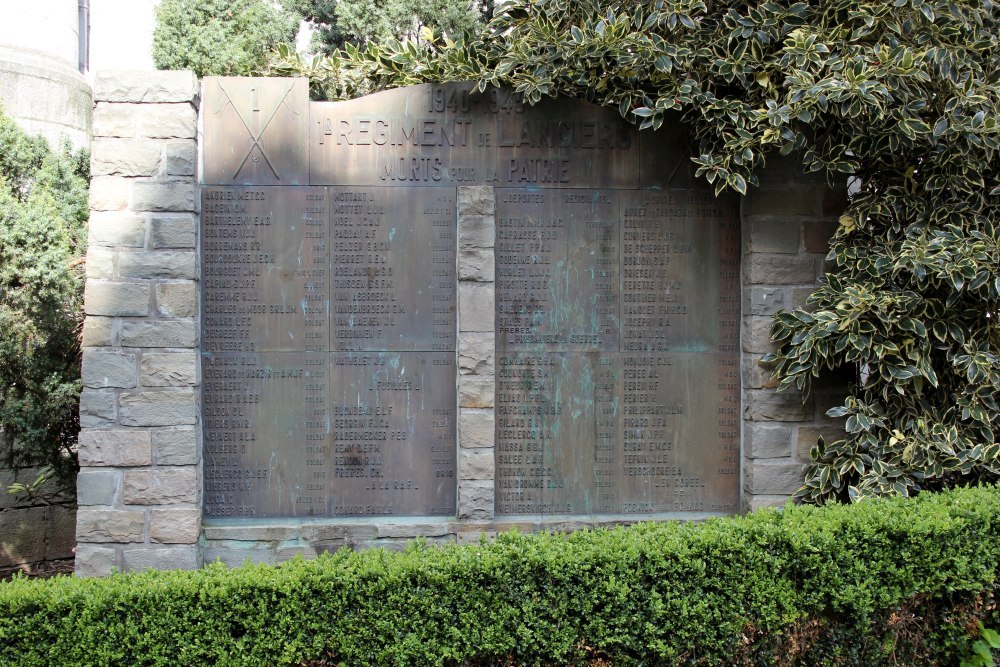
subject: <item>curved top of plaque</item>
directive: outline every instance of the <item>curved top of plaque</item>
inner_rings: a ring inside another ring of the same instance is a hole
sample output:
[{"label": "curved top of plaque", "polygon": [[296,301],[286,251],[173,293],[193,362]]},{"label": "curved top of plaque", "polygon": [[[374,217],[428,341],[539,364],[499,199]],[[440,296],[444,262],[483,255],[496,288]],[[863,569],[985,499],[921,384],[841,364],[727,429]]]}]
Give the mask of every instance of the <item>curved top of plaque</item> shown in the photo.
[{"label": "curved top of plaque", "polygon": [[674,122],[658,132],[639,132],[613,109],[573,99],[545,99],[530,107],[514,90],[490,88],[480,93],[474,83],[424,84],[380,92],[359,99],[337,102],[309,102],[306,79],[205,77],[202,109],[204,134],[203,183],[221,185],[399,185],[424,186],[491,185],[499,187],[626,188],[690,187],[693,173],[681,130]]}]

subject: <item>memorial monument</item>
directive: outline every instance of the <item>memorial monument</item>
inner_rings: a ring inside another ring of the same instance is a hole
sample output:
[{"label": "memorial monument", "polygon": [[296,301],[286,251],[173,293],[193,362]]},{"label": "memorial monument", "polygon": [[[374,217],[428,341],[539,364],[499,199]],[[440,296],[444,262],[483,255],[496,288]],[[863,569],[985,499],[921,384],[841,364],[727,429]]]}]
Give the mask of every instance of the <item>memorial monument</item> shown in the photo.
[{"label": "memorial monument", "polygon": [[818,181],[772,166],[745,199],[717,198],[691,168],[692,147],[680,125],[640,133],[613,110],[564,98],[527,106],[515,92],[461,84],[424,84],[344,102],[309,102],[306,80],[197,78],[186,72],[112,72],[97,75],[81,414],[77,573],[96,576],[120,569],[197,567],[206,562],[276,561],[341,548],[400,547],[416,536],[437,544],[476,539],[503,530],[563,530],[641,520],[695,519],[781,503],[798,487],[809,446],[830,429],[822,392],[815,399],[775,393],[757,359],[768,350],[771,314],[812,292],[842,200]]},{"label": "memorial monument", "polygon": [[452,516],[456,513],[457,445],[458,187],[488,186],[495,213],[495,511],[497,516],[735,512],[738,500],[738,220],[731,201],[720,201],[643,150],[638,133],[609,110],[567,101],[530,108],[513,92],[458,84],[417,86],[349,102],[309,104],[304,81],[210,78],[205,81],[203,108],[205,142],[202,199],[202,366],[206,520],[216,517],[313,517]]}]

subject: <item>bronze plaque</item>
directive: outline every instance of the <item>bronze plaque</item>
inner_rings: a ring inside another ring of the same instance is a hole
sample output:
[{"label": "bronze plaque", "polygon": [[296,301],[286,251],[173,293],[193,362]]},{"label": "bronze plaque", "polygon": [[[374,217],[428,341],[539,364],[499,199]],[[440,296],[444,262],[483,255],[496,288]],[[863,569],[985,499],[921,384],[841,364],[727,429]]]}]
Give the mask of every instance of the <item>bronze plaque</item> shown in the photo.
[{"label": "bronze plaque", "polygon": [[202,182],[212,184],[279,185],[305,185],[309,183],[307,138],[309,113],[308,84],[305,79],[206,77],[204,81],[204,98],[202,110],[204,129],[204,154]]},{"label": "bronze plaque", "polygon": [[572,100],[545,100],[534,106],[525,105],[519,94],[509,90],[490,88],[480,93],[472,83],[426,84],[381,92],[357,100],[313,103],[310,151],[312,184],[484,185],[538,187],[577,187],[602,186],[632,188],[639,186],[638,136],[634,127],[624,122],[614,110]]},{"label": "bronze plaque", "polygon": [[456,203],[455,188],[375,187],[330,187],[333,321],[331,351],[370,350],[407,350],[446,351],[455,349]]},{"label": "bronze plaque", "polygon": [[735,207],[704,192],[689,190],[648,191],[588,190],[533,191],[497,189],[497,288],[496,509],[497,515],[715,513],[737,511],[739,470],[738,287],[739,229]]},{"label": "bronze plaque", "polygon": [[579,514],[638,515],[736,512],[739,480],[739,229],[735,206],[697,189],[679,125],[642,136],[610,109],[570,100],[546,100],[531,108],[514,92],[459,83],[418,85],[345,102],[309,102],[306,80],[206,78],[203,97],[204,156],[201,229],[203,422],[206,517],[314,517],[455,516],[457,482],[456,253],[459,185],[492,185],[495,194],[496,400],[495,413],[496,513],[501,516]]},{"label": "bronze plaque", "polygon": [[456,196],[454,188],[318,187],[215,187],[202,188],[202,346],[205,507],[207,517],[260,517],[453,515],[455,510],[455,401]]}]

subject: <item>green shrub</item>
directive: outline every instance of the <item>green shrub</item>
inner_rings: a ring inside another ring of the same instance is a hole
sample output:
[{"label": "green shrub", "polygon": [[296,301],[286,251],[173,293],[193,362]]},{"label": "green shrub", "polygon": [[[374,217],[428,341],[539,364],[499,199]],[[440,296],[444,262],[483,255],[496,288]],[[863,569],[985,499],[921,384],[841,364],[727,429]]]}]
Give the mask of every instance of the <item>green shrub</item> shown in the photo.
[{"label": "green shrub", "polygon": [[285,6],[301,14],[316,30],[314,41],[319,51],[330,54],[349,42],[359,44],[390,38],[420,40],[422,27],[454,36],[463,31],[480,31],[492,14],[494,1],[472,2],[464,0],[284,0]]},{"label": "green shrub", "polygon": [[153,60],[157,69],[191,69],[199,76],[214,75],[239,76],[252,75],[263,71],[268,52],[281,43],[290,43],[294,38],[297,22],[295,17],[270,0],[163,0],[156,9],[156,24],[153,36]]},{"label": "green shrub", "polygon": [[310,561],[295,560],[280,566],[249,565],[229,571],[219,563],[195,572],[159,571],[97,579],[16,580],[0,585],[0,663],[13,667],[74,665],[323,665],[587,664],[602,659],[620,665],[949,665],[970,652],[980,622],[996,628],[997,567],[1000,562],[1000,490],[979,488],[845,506],[793,507],[700,524],[662,523],[562,535],[501,534],[495,541],[445,548],[414,546],[402,553],[341,551]]},{"label": "green shrub", "polygon": [[66,492],[75,490],[76,457],[75,446],[79,429],[80,361],[79,335],[82,322],[83,277],[81,264],[86,251],[86,226],[88,215],[88,156],[50,150],[44,139],[27,135],[0,110],[0,463],[8,467],[51,466]]}]

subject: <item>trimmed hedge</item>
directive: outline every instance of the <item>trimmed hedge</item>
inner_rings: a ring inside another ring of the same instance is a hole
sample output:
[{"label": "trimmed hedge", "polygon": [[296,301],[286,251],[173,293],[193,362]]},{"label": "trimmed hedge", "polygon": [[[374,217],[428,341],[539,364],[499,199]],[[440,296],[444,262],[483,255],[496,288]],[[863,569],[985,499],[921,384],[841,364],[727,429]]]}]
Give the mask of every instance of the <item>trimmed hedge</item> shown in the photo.
[{"label": "trimmed hedge", "polygon": [[921,495],[914,499],[874,500],[851,506],[794,507],[696,524],[647,524],[562,535],[504,534],[480,544],[435,549],[418,544],[401,553],[344,550],[309,561],[297,560],[278,566],[247,565],[230,571],[218,563],[196,572],[162,571],[89,579],[14,580],[0,585],[0,664],[13,666],[102,665],[403,665],[501,664],[908,665],[953,664],[968,651],[978,620],[996,628],[997,569],[1000,562],[1000,491],[993,487]]}]

